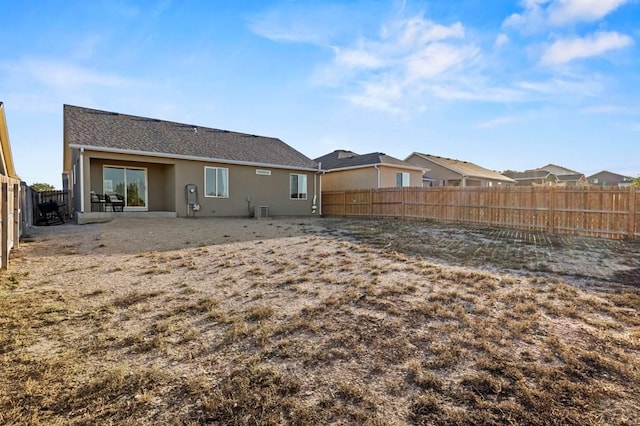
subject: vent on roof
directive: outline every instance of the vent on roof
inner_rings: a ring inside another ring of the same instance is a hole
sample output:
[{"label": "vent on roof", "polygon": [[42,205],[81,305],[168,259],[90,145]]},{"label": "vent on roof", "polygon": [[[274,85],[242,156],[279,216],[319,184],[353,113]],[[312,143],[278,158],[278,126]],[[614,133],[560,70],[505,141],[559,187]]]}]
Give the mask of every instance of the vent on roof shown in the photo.
[{"label": "vent on roof", "polygon": [[254,216],[256,219],[260,219],[269,218],[269,207],[267,206],[256,206],[254,210]]}]

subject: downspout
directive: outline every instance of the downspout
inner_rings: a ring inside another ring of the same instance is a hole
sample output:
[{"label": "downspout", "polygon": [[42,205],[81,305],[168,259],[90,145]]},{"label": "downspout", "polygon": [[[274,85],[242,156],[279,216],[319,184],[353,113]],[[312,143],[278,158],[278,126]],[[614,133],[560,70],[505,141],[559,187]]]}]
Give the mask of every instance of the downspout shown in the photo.
[{"label": "downspout", "polygon": [[80,172],[79,170],[80,176],[80,211],[83,215],[85,206],[84,201],[84,148],[80,148],[80,155],[79,159],[80,159],[79,163]]},{"label": "downspout", "polygon": [[377,184],[376,188],[380,189],[381,179],[381,172],[377,164],[374,164],[374,167],[377,171]]}]

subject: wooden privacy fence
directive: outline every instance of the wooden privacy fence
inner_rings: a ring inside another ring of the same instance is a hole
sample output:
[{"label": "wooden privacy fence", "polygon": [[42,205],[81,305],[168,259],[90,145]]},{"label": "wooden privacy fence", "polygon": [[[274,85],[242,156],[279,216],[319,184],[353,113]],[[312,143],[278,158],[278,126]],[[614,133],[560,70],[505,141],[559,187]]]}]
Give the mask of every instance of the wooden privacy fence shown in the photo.
[{"label": "wooden privacy fence", "polygon": [[9,254],[12,249],[17,247],[19,243],[20,231],[20,225],[21,185],[19,180],[0,175],[0,219],[1,223],[0,252],[0,267],[7,270],[9,259]]},{"label": "wooden privacy fence", "polygon": [[447,222],[455,222],[480,226],[494,226],[526,230],[610,238],[636,238],[640,236],[639,222],[640,208],[637,188],[605,187],[535,187],[514,186],[510,187],[447,187],[415,188],[411,187],[337,191],[322,192],[322,214],[329,216],[376,218],[423,219]]}]

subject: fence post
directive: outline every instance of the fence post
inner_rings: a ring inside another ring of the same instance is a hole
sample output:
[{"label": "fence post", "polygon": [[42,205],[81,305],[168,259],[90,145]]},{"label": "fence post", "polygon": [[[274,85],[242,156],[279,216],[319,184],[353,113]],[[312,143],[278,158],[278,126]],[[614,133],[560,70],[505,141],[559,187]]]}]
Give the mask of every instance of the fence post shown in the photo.
[{"label": "fence post", "polygon": [[549,217],[548,232],[555,233],[555,190],[554,186],[550,186],[548,191],[549,201]]},{"label": "fence post", "polygon": [[19,248],[20,232],[20,227],[21,219],[20,215],[21,211],[20,206],[20,183],[14,183],[13,186],[13,248]]},{"label": "fence post", "polygon": [[369,218],[372,218],[373,216],[373,188],[370,188],[369,195],[369,214]]},{"label": "fence post", "polygon": [[629,239],[635,239],[636,210],[636,187],[632,185],[629,189],[628,195],[629,199],[628,201],[629,205],[628,212],[628,220],[627,235]]},{"label": "fence post", "polygon": [[405,218],[405,188],[403,185],[401,188],[401,219],[404,220]]},{"label": "fence post", "polygon": [[9,222],[8,217],[9,217],[8,192],[8,182],[2,182],[1,187],[1,192],[2,192],[0,200],[1,206],[1,218],[2,222],[1,239],[1,269],[6,270],[8,267],[8,257],[9,252],[8,235]]}]

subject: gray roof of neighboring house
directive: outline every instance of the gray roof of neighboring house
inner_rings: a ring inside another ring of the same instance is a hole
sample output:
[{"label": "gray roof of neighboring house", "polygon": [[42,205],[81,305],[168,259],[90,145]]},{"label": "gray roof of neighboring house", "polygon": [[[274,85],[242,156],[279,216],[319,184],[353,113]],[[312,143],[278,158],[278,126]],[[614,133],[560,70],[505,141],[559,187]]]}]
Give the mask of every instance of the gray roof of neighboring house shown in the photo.
[{"label": "gray roof of neighboring house", "polygon": [[318,164],[279,139],[199,126],[98,110],[68,105],[64,105],[64,133],[66,143],[70,146],[82,146],[97,150],[135,153],[171,157],[243,164],[250,164],[299,169],[316,169]]},{"label": "gray roof of neighboring house", "polygon": [[623,175],[605,170],[603,170],[599,172],[586,177],[590,180],[594,178],[598,178],[602,176],[610,177],[615,178],[621,181],[633,181],[633,177]]},{"label": "gray roof of neighboring house", "polygon": [[557,177],[559,182],[568,181],[578,181],[582,178],[584,178],[584,175],[580,173],[575,173],[577,174],[572,174],[558,175]]},{"label": "gray roof of neighboring house", "polygon": [[527,180],[545,178],[550,175],[556,176],[551,173],[545,170],[528,170],[521,172],[509,170],[502,173],[502,174],[515,180]]},{"label": "gray roof of neighboring house", "polygon": [[333,170],[338,169],[363,167],[377,165],[386,165],[417,170],[422,170],[423,168],[417,166],[382,153],[377,152],[360,155],[350,151],[342,150],[337,150],[313,160],[318,162],[323,170]]},{"label": "gray roof of neighboring house", "polygon": [[470,162],[453,159],[415,152],[408,157],[415,155],[424,159],[432,162],[455,172],[462,176],[514,183],[514,180],[497,172],[487,169]]},{"label": "gray roof of neighboring house", "polygon": [[582,174],[578,172],[577,171],[560,166],[551,163],[537,169],[538,170],[544,170],[556,175],[557,176]]}]

